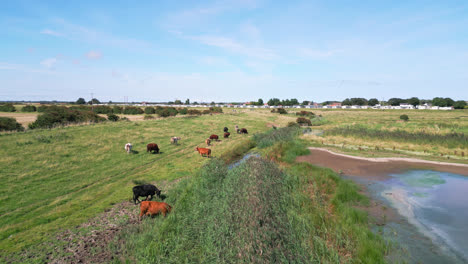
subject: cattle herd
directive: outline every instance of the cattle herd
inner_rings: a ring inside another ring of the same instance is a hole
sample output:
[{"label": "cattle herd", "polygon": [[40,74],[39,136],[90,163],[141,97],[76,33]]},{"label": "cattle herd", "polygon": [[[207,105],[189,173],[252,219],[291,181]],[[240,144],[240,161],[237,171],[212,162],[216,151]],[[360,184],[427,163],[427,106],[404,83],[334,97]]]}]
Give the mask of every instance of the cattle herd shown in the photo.
[{"label": "cattle herd", "polygon": [[[160,214],[164,216],[171,211],[172,207],[168,204],[163,202],[151,201],[154,195],[157,195],[161,199],[161,191],[155,186],[151,184],[145,184],[143,185],[134,186],[132,190],[133,192],[133,198],[134,204],[140,203],[140,210],[139,219],[142,220],[143,216],[154,216]],[[194,150],[198,151],[201,156],[211,157],[211,149],[207,148],[201,148],[197,146]],[[149,143],[147,146],[147,152],[154,153],[159,153],[160,151],[159,146],[155,143]],[[219,141],[219,135],[213,134],[204,141],[209,147],[212,141]],[[248,134],[247,129],[243,128],[239,128],[236,124],[235,131],[239,134]],[[178,142],[182,139],[179,137],[170,137],[170,143],[173,144],[178,145]],[[124,148],[127,153],[132,153],[132,143],[127,143]],[[228,138],[230,134],[227,127],[224,127],[224,138]],[[139,201],[139,197],[146,197],[143,201]]]}]

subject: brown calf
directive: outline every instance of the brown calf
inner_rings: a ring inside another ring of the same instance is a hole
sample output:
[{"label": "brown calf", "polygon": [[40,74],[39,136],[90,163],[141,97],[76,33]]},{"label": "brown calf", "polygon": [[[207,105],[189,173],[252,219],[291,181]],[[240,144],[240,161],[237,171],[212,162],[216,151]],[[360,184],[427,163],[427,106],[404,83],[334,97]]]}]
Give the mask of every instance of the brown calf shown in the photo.
[{"label": "brown calf", "polygon": [[207,155],[205,156],[210,157],[211,157],[211,149],[205,148],[200,148],[198,147],[194,150],[197,150],[201,156]]},{"label": "brown calf", "polygon": [[224,138],[228,138],[230,135],[230,133],[229,132],[225,132],[224,134]]},{"label": "brown calf", "polygon": [[154,216],[158,214],[162,213],[165,217],[167,213],[171,211],[172,207],[166,203],[162,202],[152,201],[142,201],[140,205],[140,211],[139,220],[141,221],[143,216],[145,215],[150,216]]},{"label": "brown calf", "polygon": [[209,147],[211,142],[211,141],[208,137],[208,140],[207,138],[205,142]]},{"label": "brown calf", "polygon": [[212,140],[218,141],[219,138],[218,135],[214,135],[214,134],[210,136],[209,139]]}]

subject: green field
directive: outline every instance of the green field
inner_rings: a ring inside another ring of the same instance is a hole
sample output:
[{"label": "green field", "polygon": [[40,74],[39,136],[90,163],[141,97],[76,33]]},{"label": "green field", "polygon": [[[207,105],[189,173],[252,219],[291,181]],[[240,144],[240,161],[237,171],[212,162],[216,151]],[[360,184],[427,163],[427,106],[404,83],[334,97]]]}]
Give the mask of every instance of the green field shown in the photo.
[{"label": "green field", "polygon": [[[139,122],[122,122],[60,128],[49,130],[41,130],[1,135],[0,140],[2,147],[0,151],[0,179],[2,183],[0,190],[1,209],[0,214],[0,249],[7,252],[16,251],[50,238],[55,231],[76,225],[118,203],[131,197],[131,188],[135,180],[159,183],[192,176],[207,159],[202,159],[195,150],[195,146],[205,146],[204,140],[212,134],[222,135],[222,128],[227,125],[232,131],[235,124],[247,128],[252,133],[266,130],[265,122],[268,117],[263,115],[239,114],[224,114],[211,116],[171,118],[162,120]],[[214,143],[212,147],[213,156],[219,156],[243,136],[232,133],[231,138]],[[162,153],[153,155],[146,153],[146,143],[154,142],[158,144]],[[131,141],[137,154],[128,155],[122,146]],[[169,141],[171,136],[179,136],[183,139],[178,146],[171,145]]]},{"label": "green field", "polygon": [[[51,243],[56,235],[66,229],[71,229],[131,198],[131,187],[140,182],[151,182],[162,188],[174,210],[167,219],[149,219],[140,225],[130,226],[117,236],[120,241],[110,246],[121,261],[148,263],[212,262],[257,262],[259,251],[270,262],[292,262],[293,255],[307,262],[341,262],[372,263],[381,262],[390,248],[380,238],[369,231],[367,214],[350,207],[357,204],[364,205],[368,202],[353,184],[342,180],[333,172],[308,165],[295,163],[295,157],[306,153],[305,146],[314,145],[333,147],[346,145],[351,152],[356,145],[371,150],[373,155],[399,155],[404,151],[426,151],[435,156],[440,151],[457,152],[453,159],[459,162],[467,162],[461,153],[466,151],[467,111],[362,111],[312,110],[322,118],[314,120],[312,129],[321,133],[300,136],[298,140],[293,128],[273,130],[272,126],[283,127],[296,119],[295,110],[286,115],[274,114],[267,110],[246,110],[233,112],[228,109],[222,115],[187,116],[136,122],[123,121],[12,133],[0,134],[0,181],[0,255],[20,260],[24,251],[41,250],[43,243]],[[203,158],[194,150],[196,146],[205,146],[204,140],[211,134],[221,135],[224,125],[231,129],[231,138],[216,142],[211,146],[212,154],[221,160]],[[224,166],[240,157],[256,145],[254,150],[275,163],[259,159],[228,171]],[[161,150],[161,154],[146,154],[146,144],[156,142]],[[232,133],[236,124],[249,130],[249,136]],[[126,142],[131,142],[136,153],[128,154],[123,150]],[[181,136],[180,145],[170,145],[170,136]],[[405,112],[410,118],[409,122],[400,122],[398,117]],[[271,222],[265,223],[264,215],[272,216]],[[43,262],[43,256],[39,254],[34,261]],[[278,228],[286,231],[277,233],[273,231]],[[232,208],[232,201],[240,203]],[[236,230],[240,230],[239,237],[235,237]],[[153,230],[149,235],[142,231]],[[262,228],[255,226],[262,221]],[[455,133],[455,137],[446,137]]]},{"label": "green field", "polygon": [[[325,133],[318,135],[311,134],[303,137],[313,144],[334,148],[336,150],[349,151],[363,155],[389,156],[400,155],[419,156],[423,158],[436,160],[441,159],[447,160],[447,155],[453,161],[468,162],[468,110],[443,111],[425,110],[313,110],[317,115],[321,115],[327,122],[319,127],[311,127]],[[404,114],[409,115],[409,121],[405,122],[398,117]],[[361,151],[356,152],[360,147]]]}]

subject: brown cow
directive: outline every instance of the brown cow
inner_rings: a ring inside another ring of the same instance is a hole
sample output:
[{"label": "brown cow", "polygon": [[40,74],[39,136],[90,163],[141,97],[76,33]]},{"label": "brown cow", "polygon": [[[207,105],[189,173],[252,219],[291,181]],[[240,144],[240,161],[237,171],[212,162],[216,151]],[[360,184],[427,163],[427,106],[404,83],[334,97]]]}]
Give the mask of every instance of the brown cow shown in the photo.
[{"label": "brown cow", "polygon": [[229,132],[225,132],[224,134],[224,138],[228,138],[230,135],[230,133]]},{"label": "brown cow", "polygon": [[139,219],[141,222],[143,215],[152,216],[150,217],[160,214],[161,212],[165,218],[166,214],[170,212],[172,208],[171,206],[166,203],[162,202],[152,201],[142,201],[140,205],[140,212]]},{"label": "brown cow", "polygon": [[155,143],[151,143],[147,145],[147,152],[148,152],[152,153],[154,150],[154,153],[159,153],[159,148],[157,144]]},{"label": "brown cow", "polygon": [[205,143],[209,146],[210,146],[211,140],[209,138],[205,140]]},{"label": "brown cow", "polygon": [[211,140],[219,141],[217,140],[219,139],[218,135],[213,134],[208,138]]},{"label": "brown cow", "polygon": [[201,148],[197,147],[195,150],[199,152],[199,154],[203,157],[205,154],[207,157],[211,157],[211,149],[205,148]]},{"label": "brown cow", "polygon": [[241,134],[248,134],[247,129],[243,128],[241,128],[240,131]]}]

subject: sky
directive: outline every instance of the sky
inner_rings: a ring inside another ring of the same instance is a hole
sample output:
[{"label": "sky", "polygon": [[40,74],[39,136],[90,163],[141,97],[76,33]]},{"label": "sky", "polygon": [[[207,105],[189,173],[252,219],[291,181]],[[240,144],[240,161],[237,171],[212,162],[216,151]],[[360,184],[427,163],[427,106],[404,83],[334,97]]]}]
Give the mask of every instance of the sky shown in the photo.
[{"label": "sky", "polygon": [[396,1],[278,1],[256,0],[194,1],[32,1],[0,1],[0,100],[55,100],[74,101],[81,97],[90,100],[92,95],[102,101],[158,102],[189,99],[200,102],[234,102],[292,98],[317,102],[355,97],[374,98],[387,101],[390,97],[431,99],[435,97],[450,97],[456,100],[468,100],[468,1]]}]

